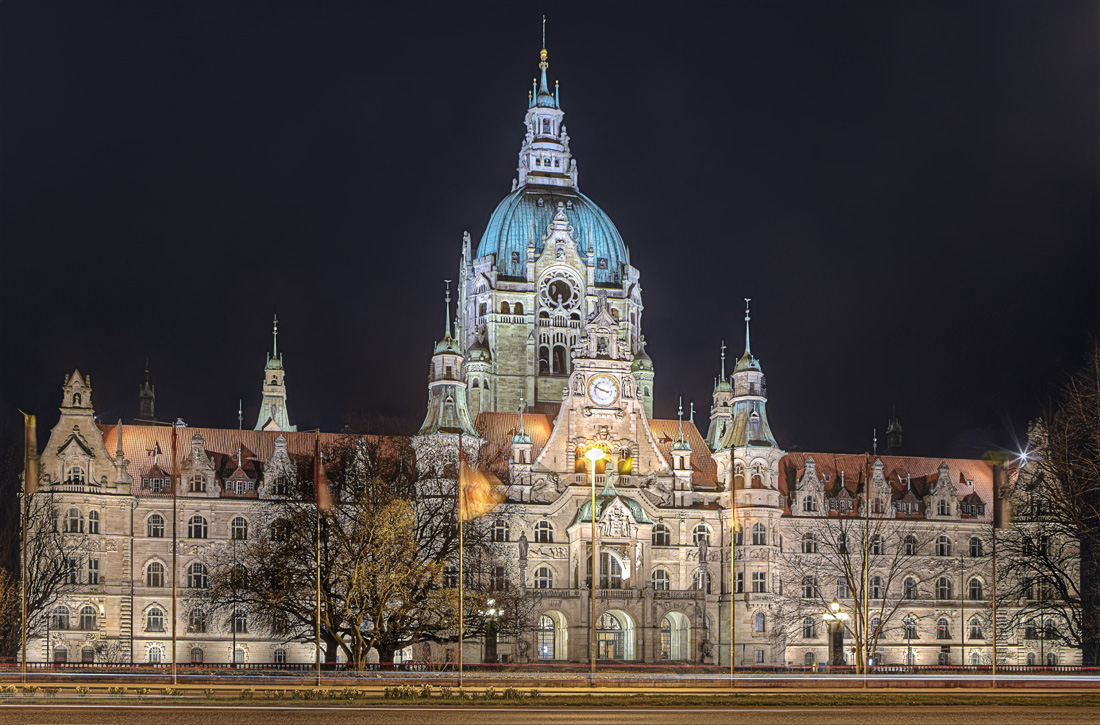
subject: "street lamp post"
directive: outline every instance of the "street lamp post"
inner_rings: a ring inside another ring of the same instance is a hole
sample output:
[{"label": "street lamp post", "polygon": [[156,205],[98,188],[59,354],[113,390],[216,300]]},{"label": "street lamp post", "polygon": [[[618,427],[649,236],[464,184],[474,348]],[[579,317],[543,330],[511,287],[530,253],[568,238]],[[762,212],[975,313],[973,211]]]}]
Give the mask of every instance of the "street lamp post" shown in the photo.
[{"label": "street lamp post", "polygon": [[591,557],[590,602],[590,669],[592,685],[595,686],[596,678],[597,638],[596,629],[596,595],[598,587],[599,563],[596,539],[597,534],[596,519],[596,463],[606,457],[605,451],[597,446],[592,446],[584,455],[591,465]]},{"label": "street lamp post", "polygon": [[823,614],[823,618],[826,622],[829,646],[829,666],[840,666],[844,665],[843,633],[845,625],[849,617],[847,613],[841,612],[839,603],[835,598],[829,605],[828,610]]}]

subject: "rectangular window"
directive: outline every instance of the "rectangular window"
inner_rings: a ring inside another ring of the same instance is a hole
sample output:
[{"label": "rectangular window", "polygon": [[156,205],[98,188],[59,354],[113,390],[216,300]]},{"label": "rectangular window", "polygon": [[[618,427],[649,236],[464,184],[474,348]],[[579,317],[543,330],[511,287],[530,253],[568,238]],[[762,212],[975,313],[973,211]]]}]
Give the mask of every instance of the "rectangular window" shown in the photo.
[{"label": "rectangular window", "polygon": [[764,650],[760,649],[755,649],[755,662],[759,664],[764,663]]},{"label": "rectangular window", "polygon": [[95,585],[99,583],[99,560],[95,558],[88,559],[87,575],[87,583],[90,585]]},{"label": "rectangular window", "polygon": [[80,560],[76,558],[71,558],[69,562],[66,574],[66,583],[73,585],[79,584],[81,571]]},{"label": "rectangular window", "polygon": [[736,575],[736,592],[741,594],[744,590],[744,576],[743,572],[738,572]]},{"label": "rectangular window", "polygon": [[752,593],[766,593],[767,589],[766,584],[766,574],[763,572],[752,572]]}]

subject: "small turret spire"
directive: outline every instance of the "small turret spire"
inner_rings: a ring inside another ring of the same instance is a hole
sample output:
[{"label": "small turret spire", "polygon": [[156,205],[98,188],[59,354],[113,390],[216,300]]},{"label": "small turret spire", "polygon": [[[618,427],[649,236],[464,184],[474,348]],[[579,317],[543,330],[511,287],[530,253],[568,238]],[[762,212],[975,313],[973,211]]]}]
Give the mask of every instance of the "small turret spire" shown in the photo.
[{"label": "small turret spire", "polygon": [[877,456],[877,428],[873,428],[873,455]]},{"label": "small turret spire", "polygon": [[451,279],[445,279],[445,285],[446,291],[445,291],[446,325],[445,331],[447,339],[451,336],[450,300],[451,301],[449,286],[451,282]]},{"label": "small turret spire", "polygon": [[243,429],[243,399],[239,399],[238,416],[239,430]]},{"label": "small turret spire", "polygon": [[750,340],[750,310],[749,305],[752,298],[744,298],[746,303],[745,314],[745,320],[746,324],[745,333],[745,355],[751,355]]},{"label": "small turret spire", "polygon": [[520,436],[524,435],[524,410],[526,406],[524,397],[522,395],[520,401]]},{"label": "small turret spire", "polygon": [[725,369],[726,351],[726,345],[723,339],[720,346],[721,352],[720,359],[721,357],[721,371],[720,378],[725,381],[726,377]]},{"label": "small turret spire", "polygon": [[679,441],[683,441],[683,421],[682,419],[683,417],[682,396],[683,395],[679,396],[678,409],[679,435]]},{"label": "small turret spire", "polygon": [[121,418],[119,418],[117,426],[117,444],[116,457],[120,460],[122,459],[124,454],[123,443],[123,423]]},{"label": "small turret spire", "polygon": [[277,313],[273,319],[273,349],[272,356],[274,359],[278,359],[277,342],[278,326]]}]

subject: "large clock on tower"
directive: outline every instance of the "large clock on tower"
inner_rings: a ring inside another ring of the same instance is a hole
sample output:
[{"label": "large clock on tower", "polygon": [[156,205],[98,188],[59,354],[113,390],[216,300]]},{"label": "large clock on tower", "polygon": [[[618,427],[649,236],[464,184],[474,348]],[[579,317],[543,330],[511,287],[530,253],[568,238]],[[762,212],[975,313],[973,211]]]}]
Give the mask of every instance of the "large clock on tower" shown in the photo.
[{"label": "large clock on tower", "polygon": [[609,406],[615,403],[619,397],[619,386],[615,378],[608,375],[594,375],[589,381],[588,390],[589,398],[598,405],[605,406]]}]

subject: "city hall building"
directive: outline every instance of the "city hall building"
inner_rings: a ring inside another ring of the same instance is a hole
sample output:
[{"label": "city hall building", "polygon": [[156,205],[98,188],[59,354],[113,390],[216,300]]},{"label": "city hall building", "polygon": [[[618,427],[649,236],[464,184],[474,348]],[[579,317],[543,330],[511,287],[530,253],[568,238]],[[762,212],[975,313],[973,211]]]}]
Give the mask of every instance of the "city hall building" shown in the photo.
[{"label": "city hall building", "polygon": [[[655,368],[641,331],[644,307],[641,274],[613,221],[581,190],[556,86],[550,90],[546,50],[542,50],[539,79],[530,91],[516,177],[478,239],[464,234],[460,248],[453,330],[449,292],[446,328],[430,359],[426,417],[412,444],[458,438],[503,452],[508,498],[494,514],[494,534],[514,557],[516,586],[534,600],[529,632],[499,643],[497,658],[514,662],[587,662],[594,624],[599,659],[617,662],[784,666],[826,662],[831,655],[823,613],[834,598],[846,613],[865,605],[878,664],[989,664],[992,656],[992,538],[994,469],[987,461],[901,456],[901,423],[891,420],[883,454],[785,453],[769,427],[764,366],[750,342],[750,311],[746,303],[743,352],[727,359],[724,343],[715,358],[716,382],[705,431],[689,418],[654,419]],[[187,606],[187,590],[204,587],[212,554],[254,534],[259,512],[300,457],[312,456],[315,433],[297,433],[288,415],[286,369],[276,346],[263,368],[261,413],[252,430],[178,427],[156,425],[153,386],[142,386],[140,419],[105,425],[95,422],[91,378],[77,370],[64,378],[60,416],[41,455],[41,490],[53,497],[62,531],[84,537],[86,551],[67,594],[51,609],[47,631],[28,645],[31,661],[210,662],[313,662],[313,642],[285,641],[251,626],[245,613],[224,627]],[[1077,663],[1078,652],[1004,628],[999,646],[1005,664]],[[403,653],[407,658],[445,660],[445,648],[416,646]],[[592,588],[592,518],[597,530],[599,586]],[[866,572],[844,574],[845,562],[862,562],[866,552]],[[467,645],[467,662],[483,655],[481,646]],[[181,540],[172,573],[172,530]],[[179,633],[177,651],[171,652],[173,616]],[[172,578],[179,588],[179,606],[172,610]],[[854,642],[846,640],[843,656],[855,658]]]}]

